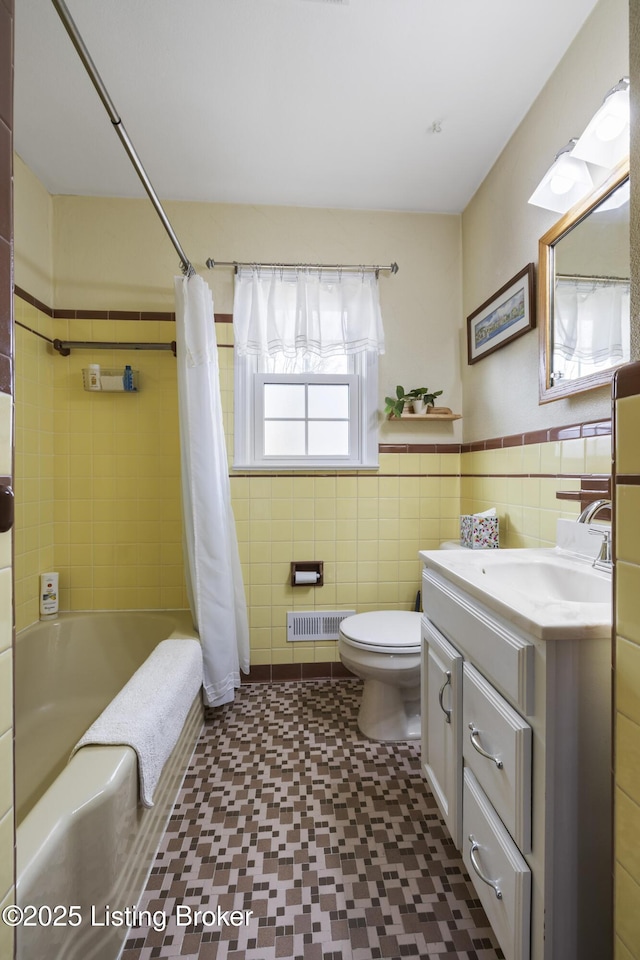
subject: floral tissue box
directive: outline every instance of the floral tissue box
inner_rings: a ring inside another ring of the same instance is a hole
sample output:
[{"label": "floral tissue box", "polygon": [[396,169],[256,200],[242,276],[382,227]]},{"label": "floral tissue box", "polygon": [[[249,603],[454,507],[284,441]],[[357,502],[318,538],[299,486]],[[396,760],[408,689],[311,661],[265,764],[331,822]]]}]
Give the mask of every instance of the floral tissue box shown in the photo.
[{"label": "floral tissue box", "polygon": [[460,538],[463,546],[472,549],[495,549],[499,547],[499,519],[495,517],[478,517],[471,515],[460,515]]}]

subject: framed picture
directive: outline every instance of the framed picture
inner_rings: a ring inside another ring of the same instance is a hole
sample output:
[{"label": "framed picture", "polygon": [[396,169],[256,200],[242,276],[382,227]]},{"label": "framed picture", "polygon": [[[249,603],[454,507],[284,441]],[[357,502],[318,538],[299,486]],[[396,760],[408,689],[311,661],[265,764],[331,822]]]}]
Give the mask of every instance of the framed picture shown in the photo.
[{"label": "framed picture", "polygon": [[517,338],[535,327],[534,264],[530,263],[467,318],[468,363],[472,364]]}]

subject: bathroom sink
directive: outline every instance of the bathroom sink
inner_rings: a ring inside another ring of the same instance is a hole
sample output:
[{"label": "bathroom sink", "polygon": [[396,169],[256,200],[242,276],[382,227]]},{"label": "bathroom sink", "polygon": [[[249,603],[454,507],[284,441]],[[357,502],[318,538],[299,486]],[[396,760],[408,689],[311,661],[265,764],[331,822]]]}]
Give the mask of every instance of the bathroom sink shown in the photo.
[{"label": "bathroom sink", "polygon": [[611,629],[611,600],[612,592],[611,573],[594,568],[591,560],[567,552],[557,547],[549,549],[515,549],[476,551],[422,552],[421,556],[427,569],[431,569],[507,619],[540,639],[607,635]]},{"label": "bathroom sink", "polygon": [[[497,556],[495,562],[484,563],[479,566],[481,582],[487,584],[487,589],[501,592],[518,591],[530,597],[541,597],[545,602],[594,603],[608,603],[611,596],[611,577],[594,569],[591,565],[581,564],[555,556],[522,557],[518,555],[507,557],[502,554]],[[525,551],[514,551],[519,554]]]}]

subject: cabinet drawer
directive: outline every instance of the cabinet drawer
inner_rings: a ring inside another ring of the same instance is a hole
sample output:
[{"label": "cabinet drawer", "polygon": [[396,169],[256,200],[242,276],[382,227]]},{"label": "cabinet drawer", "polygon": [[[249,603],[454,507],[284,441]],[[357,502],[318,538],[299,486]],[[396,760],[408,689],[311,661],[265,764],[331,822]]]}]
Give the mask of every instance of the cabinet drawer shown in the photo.
[{"label": "cabinet drawer", "polygon": [[532,731],[527,723],[471,664],[465,662],[463,666],[463,761],[472,771],[522,852],[526,853],[531,851],[531,805]]},{"label": "cabinet drawer", "polygon": [[463,860],[506,960],[530,960],[531,871],[470,770],[464,769],[463,820]]},{"label": "cabinet drawer", "polygon": [[532,715],[534,708],[534,664],[535,646],[510,624],[502,620],[454,585],[431,569],[424,568],[422,583],[422,597],[423,607],[429,619],[442,633],[453,641],[463,655],[479,666],[485,676],[525,715]]},{"label": "cabinet drawer", "polygon": [[428,782],[455,845],[459,851],[462,847],[462,656],[423,616],[422,621],[422,770]]}]

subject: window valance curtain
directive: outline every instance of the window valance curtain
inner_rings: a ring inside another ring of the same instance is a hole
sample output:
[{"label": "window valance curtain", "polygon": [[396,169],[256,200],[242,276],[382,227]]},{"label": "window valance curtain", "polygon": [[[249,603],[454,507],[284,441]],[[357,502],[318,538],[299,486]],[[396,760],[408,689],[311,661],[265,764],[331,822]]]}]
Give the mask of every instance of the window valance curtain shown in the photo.
[{"label": "window valance curtain", "polygon": [[372,351],[379,354],[384,353],[384,336],[376,271],[349,272],[330,271],[313,268],[267,268],[255,266],[250,268],[239,268],[235,280],[234,309],[234,332],[235,348],[239,355],[270,356],[281,354],[292,359],[301,353],[309,353],[323,357]]},{"label": "window valance curtain", "polygon": [[554,352],[564,359],[589,365],[618,363],[623,360],[625,337],[629,328],[630,304],[630,287],[627,281],[587,280],[558,278],[556,282],[554,310]]}]

